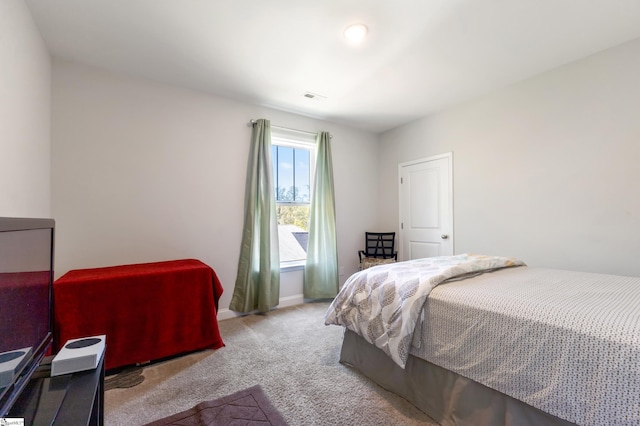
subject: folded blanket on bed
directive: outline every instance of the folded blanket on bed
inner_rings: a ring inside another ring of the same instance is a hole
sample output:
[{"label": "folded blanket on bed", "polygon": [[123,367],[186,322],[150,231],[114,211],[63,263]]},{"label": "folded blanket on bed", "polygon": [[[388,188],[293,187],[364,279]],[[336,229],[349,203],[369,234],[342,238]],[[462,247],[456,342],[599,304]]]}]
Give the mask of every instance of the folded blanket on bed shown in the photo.
[{"label": "folded blanket on bed", "polygon": [[409,355],[414,331],[425,301],[432,289],[448,280],[507,267],[526,266],[520,259],[495,256],[461,254],[463,255],[434,257],[376,266],[356,273],[347,280],[325,315],[325,325],[333,324],[344,326],[362,336],[370,343],[381,349],[403,368]]}]

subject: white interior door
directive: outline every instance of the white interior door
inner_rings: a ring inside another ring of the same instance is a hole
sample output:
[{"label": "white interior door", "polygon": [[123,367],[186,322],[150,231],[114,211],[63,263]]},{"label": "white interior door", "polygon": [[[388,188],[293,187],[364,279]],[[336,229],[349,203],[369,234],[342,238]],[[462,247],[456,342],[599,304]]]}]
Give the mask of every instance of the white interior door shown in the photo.
[{"label": "white interior door", "polygon": [[399,239],[400,250],[399,257],[402,261],[428,257],[454,255],[453,239],[453,213],[452,152],[442,155],[400,164],[399,169],[400,182],[399,187],[400,198],[399,203],[400,230]]}]

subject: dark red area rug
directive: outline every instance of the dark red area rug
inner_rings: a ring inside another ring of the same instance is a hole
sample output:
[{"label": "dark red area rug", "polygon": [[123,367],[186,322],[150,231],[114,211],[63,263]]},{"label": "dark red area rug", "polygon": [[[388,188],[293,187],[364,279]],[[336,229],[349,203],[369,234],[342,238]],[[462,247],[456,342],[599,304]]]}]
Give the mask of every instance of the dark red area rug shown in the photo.
[{"label": "dark red area rug", "polygon": [[263,392],[261,386],[257,385],[247,389],[215,400],[203,402],[190,409],[148,424],[147,426],[208,426],[231,425],[269,425],[278,426],[287,424],[281,414],[276,410]]}]

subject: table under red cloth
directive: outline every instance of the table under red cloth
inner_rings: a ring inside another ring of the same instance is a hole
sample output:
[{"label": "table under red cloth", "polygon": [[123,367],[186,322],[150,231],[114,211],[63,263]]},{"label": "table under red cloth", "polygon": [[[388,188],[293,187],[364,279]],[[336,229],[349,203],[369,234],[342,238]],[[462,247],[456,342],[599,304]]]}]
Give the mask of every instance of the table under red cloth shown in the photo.
[{"label": "table under red cloth", "polygon": [[72,270],[55,281],[53,286],[54,314],[54,349],[56,353],[69,339],[105,334],[106,339],[105,369],[110,369],[159,359],[183,353],[204,349],[216,349],[224,346],[217,323],[217,305],[223,289],[214,269],[198,260],[186,259],[180,260],[89,269]]}]

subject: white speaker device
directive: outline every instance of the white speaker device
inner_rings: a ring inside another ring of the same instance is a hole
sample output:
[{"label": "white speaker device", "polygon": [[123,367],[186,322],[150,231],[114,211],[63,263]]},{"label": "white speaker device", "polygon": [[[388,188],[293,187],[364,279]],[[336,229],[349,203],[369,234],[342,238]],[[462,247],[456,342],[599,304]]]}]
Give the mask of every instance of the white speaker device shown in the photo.
[{"label": "white speaker device", "polygon": [[99,362],[105,351],[105,347],[106,335],[100,335],[98,336],[68,340],[64,346],[52,360],[51,369],[51,376],[55,376],[93,369],[97,368]]},{"label": "white speaker device", "polygon": [[19,371],[25,361],[31,354],[31,347],[18,350],[7,352],[0,354],[0,389],[5,387],[10,384],[12,380]]}]

